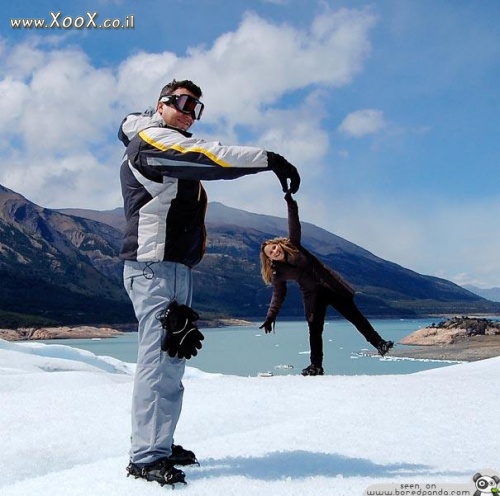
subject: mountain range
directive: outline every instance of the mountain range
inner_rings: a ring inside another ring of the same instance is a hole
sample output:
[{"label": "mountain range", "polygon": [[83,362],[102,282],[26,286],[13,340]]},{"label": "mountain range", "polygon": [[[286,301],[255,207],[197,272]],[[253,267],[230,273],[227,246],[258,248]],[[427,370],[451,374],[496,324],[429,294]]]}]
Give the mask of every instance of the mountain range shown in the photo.
[{"label": "mountain range", "polygon": [[[122,263],[118,256],[124,222],[122,209],[99,211],[80,209],[51,210],[34,204],[19,194],[0,185],[0,327],[14,327],[22,325],[94,323],[110,324],[134,322],[133,310],[122,285]],[[356,300],[363,311],[370,317],[406,317],[442,314],[495,313],[500,311],[499,305],[444,279],[422,275],[379,257],[352,243],[312,224],[302,222],[303,244],[327,264],[342,274],[357,290]],[[260,277],[259,247],[265,239],[287,235],[287,219],[253,213],[228,207],[218,203],[210,203],[207,214],[208,243],[205,258],[194,270],[194,306],[204,318],[229,317],[264,319],[271,294],[271,288],[265,286]],[[280,317],[302,318],[303,311],[300,294],[292,283]]]},{"label": "mountain range", "polygon": [[500,287],[486,288],[488,289],[478,287],[473,285],[464,285],[463,287],[469,291],[491,301],[496,302],[500,302]]}]

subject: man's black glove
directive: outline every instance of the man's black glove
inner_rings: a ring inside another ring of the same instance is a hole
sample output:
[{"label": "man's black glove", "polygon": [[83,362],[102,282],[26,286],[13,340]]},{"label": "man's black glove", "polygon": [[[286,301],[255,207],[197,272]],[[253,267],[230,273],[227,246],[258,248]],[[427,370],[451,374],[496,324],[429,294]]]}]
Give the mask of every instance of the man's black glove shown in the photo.
[{"label": "man's black glove", "polygon": [[[294,194],[298,191],[300,184],[300,176],[295,166],[288,162],[285,158],[278,154],[271,152],[267,152],[268,159],[268,163],[271,169],[277,176],[282,186],[283,193],[289,191]],[[287,179],[290,179],[290,187],[288,187]]]},{"label": "man's black glove", "polygon": [[260,329],[264,329],[266,334],[269,333],[270,333],[274,330],[275,324],[275,323],[274,319],[266,318],[265,322],[258,328]]},{"label": "man's black glove", "polygon": [[192,356],[196,356],[198,352],[202,347],[201,341],[204,340],[204,336],[198,329],[194,322],[199,319],[199,314],[187,305],[179,305],[174,299],[158,317],[164,330],[161,345],[161,350],[167,352],[170,357],[174,357],[190,359]]}]

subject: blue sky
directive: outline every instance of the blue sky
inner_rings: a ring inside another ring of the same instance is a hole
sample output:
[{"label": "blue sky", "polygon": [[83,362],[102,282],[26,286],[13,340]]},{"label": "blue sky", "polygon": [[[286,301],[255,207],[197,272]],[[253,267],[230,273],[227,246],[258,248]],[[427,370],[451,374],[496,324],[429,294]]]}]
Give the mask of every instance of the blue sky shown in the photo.
[{"label": "blue sky", "polygon": [[[44,207],[110,209],[121,205],[118,170],[123,150],[115,135],[123,115],[153,105],[162,86],[172,79],[192,79],[202,87],[206,106],[204,116],[192,129],[196,136],[229,144],[256,145],[285,155],[301,171],[302,185],[298,197],[302,219],[329,230],[385,258],[423,274],[440,276],[458,283],[487,287],[500,286],[499,180],[500,158],[499,92],[500,68],[500,2],[496,0],[425,0],[359,1],[265,0],[246,1],[206,0],[78,1],[19,1],[0,6],[0,183]],[[279,184],[271,172],[230,182],[206,183],[211,201],[255,212],[282,216],[286,213]],[[62,28],[63,23],[111,19],[124,20],[134,18],[134,29]],[[10,19],[57,19],[60,29],[12,29]]]}]

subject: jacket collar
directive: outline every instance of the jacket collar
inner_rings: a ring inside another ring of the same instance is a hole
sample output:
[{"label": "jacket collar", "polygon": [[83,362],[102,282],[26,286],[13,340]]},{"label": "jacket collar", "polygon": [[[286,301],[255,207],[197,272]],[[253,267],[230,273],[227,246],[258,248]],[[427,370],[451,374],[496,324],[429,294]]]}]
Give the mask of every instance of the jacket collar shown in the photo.
[{"label": "jacket collar", "polygon": [[171,129],[178,132],[186,137],[192,137],[192,133],[180,129],[175,127],[164,124],[163,127],[170,129]]}]

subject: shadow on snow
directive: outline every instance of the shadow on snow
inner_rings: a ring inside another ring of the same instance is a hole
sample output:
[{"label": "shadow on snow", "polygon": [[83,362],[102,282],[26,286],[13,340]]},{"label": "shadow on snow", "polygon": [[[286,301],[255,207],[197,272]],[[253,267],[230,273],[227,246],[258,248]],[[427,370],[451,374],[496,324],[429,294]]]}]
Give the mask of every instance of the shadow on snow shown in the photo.
[{"label": "shadow on snow", "polygon": [[[221,459],[211,458],[203,461],[200,468],[189,470],[189,479],[194,480],[209,477],[219,477],[238,476],[269,481],[289,478],[296,479],[318,476],[333,477],[337,476],[350,477],[384,477],[388,478],[432,474],[436,475],[432,468],[426,465],[406,463],[400,463],[383,465],[361,458],[352,458],[337,454],[317,453],[299,450],[290,452],[275,452],[257,457],[228,457]],[[445,474],[439,474],[450,476],[463,474],[450,471]]]}]

